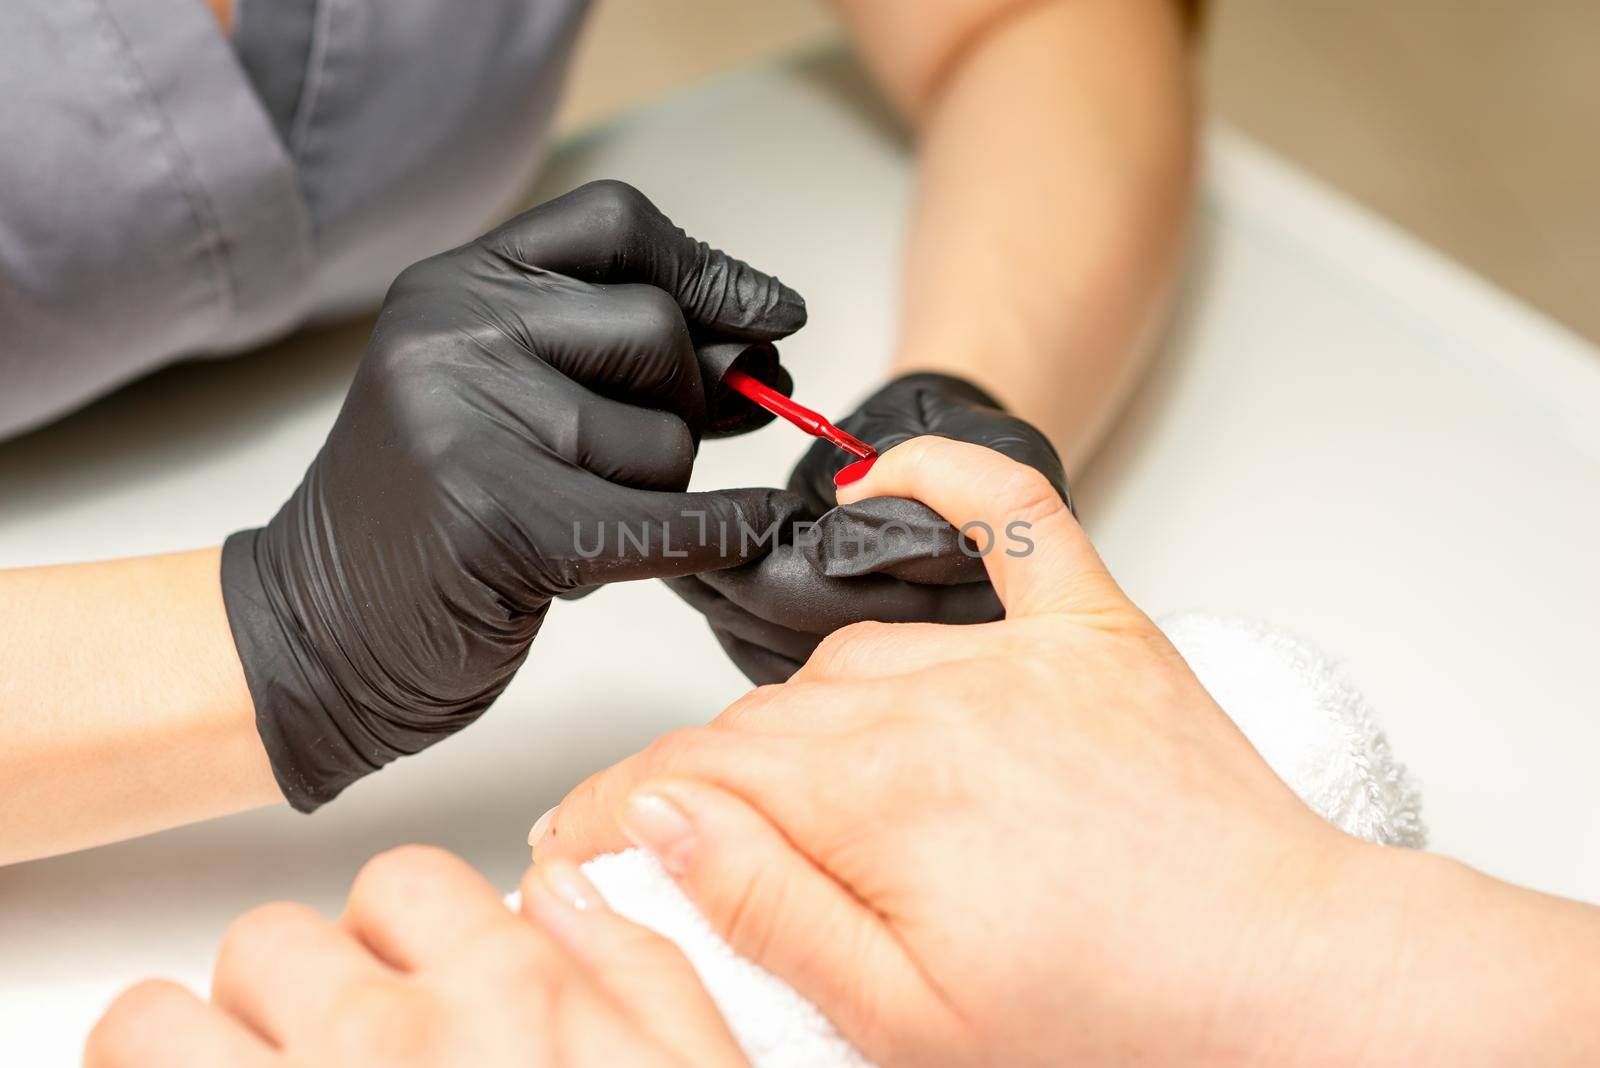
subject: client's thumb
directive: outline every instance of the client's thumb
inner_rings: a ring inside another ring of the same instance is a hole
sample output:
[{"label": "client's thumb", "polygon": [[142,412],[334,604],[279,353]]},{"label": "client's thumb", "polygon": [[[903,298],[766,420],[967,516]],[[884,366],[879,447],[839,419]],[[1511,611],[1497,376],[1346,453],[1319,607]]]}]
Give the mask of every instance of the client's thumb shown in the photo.
[{"label": "client's thumb", "polygon": [[1096,615],[1134,609],[1112,579],[1057,488],[1043,474],[988,447],[926,435],[906,441],[883,454],[865,476],[838,489],[841,505],[872,497],[895,496],[918,499],[936,511],[975,544],[1009,618],[1055,612]]}]

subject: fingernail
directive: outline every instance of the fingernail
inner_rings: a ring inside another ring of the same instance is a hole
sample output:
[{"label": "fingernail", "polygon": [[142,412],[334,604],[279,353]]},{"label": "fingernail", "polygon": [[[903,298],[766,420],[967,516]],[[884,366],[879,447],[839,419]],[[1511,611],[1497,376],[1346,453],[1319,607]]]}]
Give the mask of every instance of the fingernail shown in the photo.
[{"label": "fingernail", "polygon": [[562,859],[539,866],[537,870],[543,886],[555,899],[578,911],[597,911],[605,908],[604,899],[575,863]]},{"label": "fingernail", "polygon": [[537,845],[548,829],[558,811],[558,805],[549,809],[539,817],[530,830],[528,837],[528,845],[533,846]]},{"label": "fingernail", "polygon": [[877,457],[873,456],[850,463],[835,474],[834,479],[836,487],[841,487],[858,481],[868,473],[876,462]]},{"label": "fingernail", "polygon": [[646,793],[632,795],[624,809],[621,822],[624,833],[638,845],[655,855],[670,875],[681,876],[687,872],[694,843],[694,832],[691,823],[678,807],[659,795]]}]

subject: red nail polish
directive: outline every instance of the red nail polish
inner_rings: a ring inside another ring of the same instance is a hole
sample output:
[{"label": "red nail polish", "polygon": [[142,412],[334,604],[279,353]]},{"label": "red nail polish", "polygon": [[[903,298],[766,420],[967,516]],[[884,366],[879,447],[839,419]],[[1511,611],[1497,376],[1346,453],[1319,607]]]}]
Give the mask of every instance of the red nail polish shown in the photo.
[{"label": "red nail polish", "polygon": [[877,458],[875,455],[856,461],[842,468],[834,477],[835,487],[841,487],[856,482],[866,475],[872,468]]}]

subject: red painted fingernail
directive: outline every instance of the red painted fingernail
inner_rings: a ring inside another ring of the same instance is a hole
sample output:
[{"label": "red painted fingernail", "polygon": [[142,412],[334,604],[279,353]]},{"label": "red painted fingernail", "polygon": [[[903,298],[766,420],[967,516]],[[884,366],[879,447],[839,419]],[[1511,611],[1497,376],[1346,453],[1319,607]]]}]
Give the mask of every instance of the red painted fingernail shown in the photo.
[{"label": "red painted fingernail", "polygon": [[835,487],[841,487],[858,481],[868,473],[876,462],[877,457],[873,456],[856,461],[842,468],[834,477]]}]

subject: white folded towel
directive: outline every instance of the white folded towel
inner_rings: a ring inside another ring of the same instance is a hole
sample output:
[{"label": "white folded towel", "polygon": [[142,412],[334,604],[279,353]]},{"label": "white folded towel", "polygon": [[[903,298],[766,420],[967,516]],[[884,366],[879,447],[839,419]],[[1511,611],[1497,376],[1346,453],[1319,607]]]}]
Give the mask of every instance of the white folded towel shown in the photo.
[{"label": "white folded towel", "polygon": [[[1209,691],[1273,768],[1314,810],[1345,831],[1381,844],[1419,847],[1425,842],[1419,798],[1402,765],[1396,763],[1365,699],[1344,676],[1338,665],[1303,643],[1260,624],[1196,614],[1165,617],[1160,624]],[[648,852],[632,850],[591,860],[583,869],[614,910],[676,942],[693,965],[755,1068],[871,1068],[870,1062],[843,1039],[818,1009],[784,982],[731,950]]]},{"label": "white folded towel", "polygon": [[1395,761],[1369,703],[1347,678],[1339,664],[1303,642],[1260,623],[1185,612],[1163,618],[1158,623],[1215,700],[1226,711],[1275,772],[1314,810],[1345,832],[1380,844],[1418,848],[1426,844],[1419,797],[1403,766]]}]

